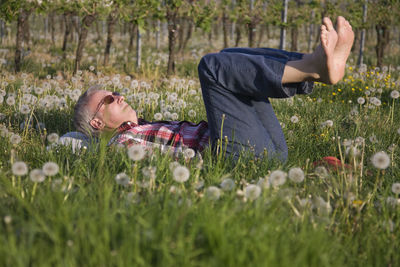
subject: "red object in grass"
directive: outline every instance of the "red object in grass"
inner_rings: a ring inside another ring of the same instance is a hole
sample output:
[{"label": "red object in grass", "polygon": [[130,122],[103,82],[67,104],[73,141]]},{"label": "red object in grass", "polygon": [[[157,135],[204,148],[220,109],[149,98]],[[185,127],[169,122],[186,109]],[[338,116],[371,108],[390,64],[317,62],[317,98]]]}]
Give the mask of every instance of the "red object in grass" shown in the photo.
[{"label": "red object in grass", "polygon": [[[313,163],[314,167],[317,166],[322,165],[332,169],[338,170],[336,169],[342,168],[342,163],[338,158],[331,156],[326,156],[328,157],[323,157],[322,160],[314,162]],[[347,164],[343,164],[343,165],[346,169],[350,169],[352,168],[351,166]]]}]

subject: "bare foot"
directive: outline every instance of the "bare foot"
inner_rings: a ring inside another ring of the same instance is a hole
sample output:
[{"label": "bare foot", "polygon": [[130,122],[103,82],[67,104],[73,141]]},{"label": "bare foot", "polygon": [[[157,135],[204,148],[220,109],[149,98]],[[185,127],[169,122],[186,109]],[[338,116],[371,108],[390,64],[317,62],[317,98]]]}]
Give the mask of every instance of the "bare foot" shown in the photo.
[{"label": "bare foot", "polygon": [[317,76],[317,81],[329,84],[335,84],[343,78],[345,70],[345,66],[348,56],[349,56],[354,39],[354,34],[348,21],[343,17],[339,16],[337,19],[337,30],[336,32],[331,21],[329,18],[325,17],[321,26],[321,43],[311,55],[312,61],[315,65]]}]

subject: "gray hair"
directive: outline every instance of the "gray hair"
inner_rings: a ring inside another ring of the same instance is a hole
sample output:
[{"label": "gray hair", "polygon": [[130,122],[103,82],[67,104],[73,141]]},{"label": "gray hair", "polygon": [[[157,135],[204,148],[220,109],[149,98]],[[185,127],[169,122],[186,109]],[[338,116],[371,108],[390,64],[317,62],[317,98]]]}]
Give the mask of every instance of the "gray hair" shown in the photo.
[{"label": "gray hair", "polygon": [[74,113],[73,122],[76,130],[90,137],[97,137],[101,134],[101,130],[93,128],[90,124],[90,122],[94,114],[88,108],[88,103],[91,96],[98,91],[102,90],[102,85],[93,85],[83,94],[79,98],[74,108]]}]

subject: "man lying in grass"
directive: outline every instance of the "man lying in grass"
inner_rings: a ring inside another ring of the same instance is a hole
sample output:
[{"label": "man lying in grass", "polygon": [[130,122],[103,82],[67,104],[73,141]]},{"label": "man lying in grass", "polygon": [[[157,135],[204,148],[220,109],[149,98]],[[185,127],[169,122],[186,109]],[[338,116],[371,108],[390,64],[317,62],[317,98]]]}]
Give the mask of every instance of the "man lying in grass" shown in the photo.
[{"label": "man lying in grass", "polygon": [[117,132],[110,142],[128,145],[139,144],[146,146],[156,146],[176,152],[186,148],[191,148],[196,151],[201,151],[210,143],[215,148],[222,137],[226,143],[226,154],[236,157],[244,150],[253,152],[257,157],[263,155],[266,150],[269,156],[285,161],[288,153],[283,133],[268,98],[284,98],[299,94],[307,94],[312,92],[314,81],[335,85],[344,75],[346,61],[350,53],[354,38],[352,27],[346,19],[338,16],[335,30],[330,19],[325,17],[320,29],[321,43],[312,54],[306,54],[266,48],[234,48],[224,49],[219,53],[207,54],[200,61],[198,70],[208,122],[203,121],[197,124],[184,121],[165,121],[149,122],[137,117],[135,110],[127,104],[119,93],[102,90],[95,86],[86,91],[79,99],[75,107],[74,122],[77,130],[89,136],[96,136],[105,131]]}]

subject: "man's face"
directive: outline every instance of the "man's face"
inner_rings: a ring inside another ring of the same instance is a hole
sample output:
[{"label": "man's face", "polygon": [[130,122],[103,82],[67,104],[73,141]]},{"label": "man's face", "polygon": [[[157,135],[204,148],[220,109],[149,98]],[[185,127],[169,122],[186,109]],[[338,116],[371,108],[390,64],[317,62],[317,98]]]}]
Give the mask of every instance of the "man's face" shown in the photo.
[{"label": "man's face", "polygon": [[[109,91],[102,90],[94,93],[90,98],[88,104],[89,109],[93,114],[97,111],[94,118],[89,122],[93,127],[99,129],[114,129],[118,128],[121,124],[127,121],[137,123],[137,117],[136,113],[129,104],[124,101],[124,97],[119,95],[113,95],[113,93]],[[110,99],[113,102],[109,103]],[[109,101],[104,101],[105,99]]]}]

